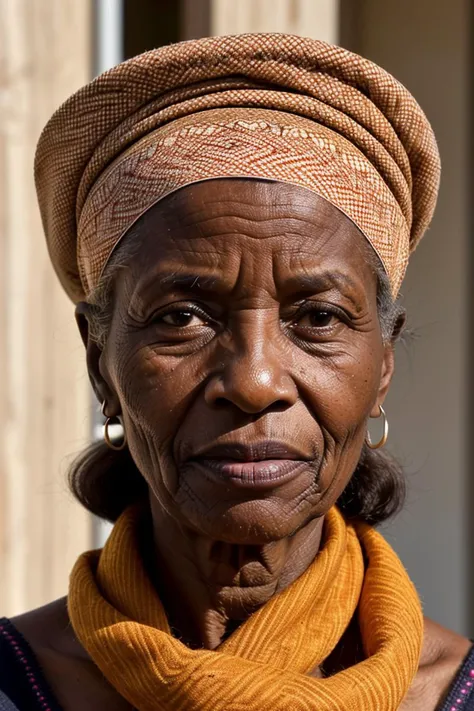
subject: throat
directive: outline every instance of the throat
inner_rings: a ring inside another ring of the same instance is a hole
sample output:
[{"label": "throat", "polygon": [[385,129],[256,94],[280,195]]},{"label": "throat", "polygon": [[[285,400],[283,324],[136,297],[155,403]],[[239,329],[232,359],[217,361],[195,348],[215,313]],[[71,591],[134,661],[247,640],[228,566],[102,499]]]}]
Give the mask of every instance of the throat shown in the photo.
[{"label": "throat", "polygon": [[166,611],[172,633],[190,648],[215,649],[227,639],[253,614],[305,572],[318,553],[324,519],[314,519],[291,537],[261,545],[240,545],[208,539],[181,527],[173,531],[173,522],[163,521],[153,513],[154,550],[152,557],[148,556],[148,566],[155,586]]}]

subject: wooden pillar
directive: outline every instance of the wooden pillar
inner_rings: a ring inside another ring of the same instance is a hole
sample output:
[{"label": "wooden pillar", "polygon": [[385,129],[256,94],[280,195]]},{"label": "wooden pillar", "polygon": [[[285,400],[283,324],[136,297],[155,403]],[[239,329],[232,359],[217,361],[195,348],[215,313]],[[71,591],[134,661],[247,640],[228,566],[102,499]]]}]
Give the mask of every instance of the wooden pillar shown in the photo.
[{"label": "wooden pillar", "polygon": [[181,0],[181,30],[182,40],[212,35],[220,35],[250,32],[283,32],[297,34],[327,41],[337,44],[339,35],[339,5],[342,0]]},{"label": "wooden pillar", "polygon": [[338,37],[338,0],[237,0],[211,0],[211,34],[218,35],[252,32],[284,32],[302,35],[335,43]]},{"label": "wooden pillar", "polygon": [[91,19],[89,0],[10,0],[0,3],[0,401],[0,614],[10,615],[44,603],[67,592],[68,573],[77,555],[92,544],[90,518],[68,494],[64,473],[71,456],[82,448],[90,436],[90,395],[82,345],[76,332],[73,307],[61,290],[49,261],[40,221],[33,181],[33,160],[36,143],[43,125],[61,102],[90,78],[91,50]]}]

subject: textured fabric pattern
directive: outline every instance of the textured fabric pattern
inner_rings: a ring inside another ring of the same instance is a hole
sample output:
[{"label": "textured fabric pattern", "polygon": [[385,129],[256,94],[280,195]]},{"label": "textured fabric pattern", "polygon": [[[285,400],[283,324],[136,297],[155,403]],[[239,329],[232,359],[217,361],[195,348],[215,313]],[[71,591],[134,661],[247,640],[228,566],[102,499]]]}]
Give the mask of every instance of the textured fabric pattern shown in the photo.
[{"label": "textured fabric pattern", "polygon": [[[227,142],[254,140],[257,154],[268,146],[268,126],[275,126],[275,159],[269,163],[267,153],[257,175],[280,180],[285,161],[277,156],[286,135],[285,155],[291,155],[283,180],[308,187],[323,195],[330,182],[335,204],[357,224],[382,258],[395,294],[404,275],[407,254],[414,249],[432,218],[439,181],[439,155],[429,123],[415,100],[401,84],[378,66],[346,50],[318,41],[289,35],[265,34],[210,38],[181,43],[145,53],[111,69],[71,97],[52,117],[39,140],[35,164],[38,198],[51,258],[63,285],[73,300],[81,300],[95,287],[114,245],[145,209],[163,196],[162,189],[173,190],[190,180],[187,170],[167,178],[161,159],[160,128],[167,126],[167,137],[175,135],[186,126],[185,142],[176,141],[175,148],[195,158],[200,148],[212,149],[212,140],[201,144],[189,131],[194,120],[201,128],[206,119],[200,112],[240,109],[239,119],[209,117],[208,129],[225,141],[222,122],[226,124]],[[219,151],[208,151],[214,165],[202,176],[195,170],[193,180],[228,175],[223,169],[229,149],[224,150],[221,143]],[[268,125],[253,129],[255,109],[280,112],[272,118],[260,119]],[[366,212],[361,218],[357,194],[365,169]],[[231,170],[241,172],[237,145]],[[154,160],[144,160],[144,145],[151,152],[157,149]],[[134,196],[142,196],[135,208],[128,192],[132,188]],[[141,171],[133,176],[134,156]],[[187,119],[184,124],[171,125],[178,119]],[[250,111],[248,119],[241,119],[244,110]],[[141,141],[153,133],[152,143]],[[254,160],[249,178],[257,170]],[[110,184],[101,177],[106,170]],[[303,133],[314,134],[310,140]]]},{"label": "textured fabric pattern", "polygon": [[456,677],[453,681],[443,705],[440,711],[474,711],[474,645],[466,657]]},{"label": "textured fabric pattern", "polygon": [[[336,508],[326,516],[322,548],[313,563],[299,579],[256,612],[214,651],[190,649],[172,636],[163,607],[141,561],[137,533],[139,522],[136,510],[130,508],[119,518],[103,551],[87,553],[80,557],[71,575],[69,595],[69,615],[77,636],[110,683],[139,711],[242,711],[307,711],[396,711],[416,674],[422,644],[423,622],[418,596],[397,556],[380,534],[365,524],[347,524]],[[367,659],[328,678],[313,678],[307,674],[324,661],[341,638],[356,610]]]}]

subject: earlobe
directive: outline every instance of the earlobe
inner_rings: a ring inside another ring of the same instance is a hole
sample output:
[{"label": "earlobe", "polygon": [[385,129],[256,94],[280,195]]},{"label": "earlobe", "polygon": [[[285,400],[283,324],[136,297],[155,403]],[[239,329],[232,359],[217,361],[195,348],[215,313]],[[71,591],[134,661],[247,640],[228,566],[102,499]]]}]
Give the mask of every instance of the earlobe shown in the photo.
[{"label": "earlobe", "polygon": [[103,355],[103,351],[95,339],[91,336],[90,325],[90,305],[85,302],[80,302],[76,307],[75,315],[80,334],[86,350],[86,359],[88,372],[90,381],[95,394],[101,406],[106,401],[109,416],[115,416],[119,414],[120,410],[116,394],[107,381],[103,374],[103,368],[101,362]]}]

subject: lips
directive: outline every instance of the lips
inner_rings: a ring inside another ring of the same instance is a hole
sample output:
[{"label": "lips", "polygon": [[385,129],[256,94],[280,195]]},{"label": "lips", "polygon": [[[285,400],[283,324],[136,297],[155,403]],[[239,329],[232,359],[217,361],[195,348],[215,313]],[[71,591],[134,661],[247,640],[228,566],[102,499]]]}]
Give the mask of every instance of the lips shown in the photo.
[{"label": "lips", "polygon": [[213,459],[225,459],[246,462],[269,460],[290,460],[309,461],[313,458],[302,451],[287,443],[275,440],[264,440],[252,443],[229,442],[221,443],[208,447],[202,448],[191,455],[191,459],[204,459],[208,460]]},{"label": "lips", "polygon": [[272,440],[248,444],[236,443],[224,443],[203,449],[188,461],[188,465],[195,466],[209,479],[222,483],[240,488],[248,488],[262,490],[274,488],[290,481],[310,466],[311,459],[306,454],[283,442]]},{"label": "lips", "polygon": [[241,488],[249,488],[262,490],[279,486],[291,480],[303,470],[308,468],[308,462],[297,460],[279,460],[275,459],[258,461],[238,462],[234,460],[200,459],[194,460],[196,465],[205,471],[206,477]]}]

